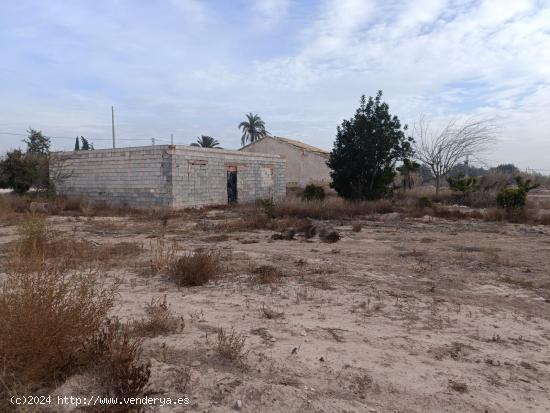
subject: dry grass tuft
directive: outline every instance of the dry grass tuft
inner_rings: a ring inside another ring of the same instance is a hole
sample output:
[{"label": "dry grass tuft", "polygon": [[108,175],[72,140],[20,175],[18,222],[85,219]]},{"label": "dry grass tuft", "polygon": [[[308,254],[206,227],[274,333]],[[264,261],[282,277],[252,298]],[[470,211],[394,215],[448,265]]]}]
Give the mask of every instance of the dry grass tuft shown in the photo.
[{"label": "dry grass tuft", "polygon": [[7,222],[12,222],[16,219],[17,215],[25,212],[29,210],[29,206],[30,200],[24,197],[8,194],[10,195],[0,195],[0,221]]},{"label": "dry grass tuft", "polygon": [[252,281],[257,284],[271,284],[275,283],[280,282],[284,275],[279,269],[273,266],[269,265],[262,265],[251,270],[253,274]]},{"label": "dry grass tuft", "polygon": [[[104,395],[110,397],[126,398],[143,396],[144,389],[148,382],[150,375],[150,366],[139,361],[141,353],[141,340],[131,335],[131,326],[120,323],[118,319],[108,319],[97,333],[87,344],[89,361],[95,363],[95,370],[102,384]],[[128,412],[128,406],[111,406],[109,412]]]},{"label": "dry grass tuft", "polygon": [[168,274],[170,279],[180,286],[197,286],[205,284],[213,278],[222,273],[222,265],[219,253],[198,251],[193,254],[184,255],[174,260],[168,268]]},{"label": "dry grass tuft", "polygon": [[467,393],[469,390],[467,384],[463,382],[460,382],[449,379],[449,383],[448,384],[450,389],[460,393]]},{"label": "dry grass tuft", "polygon": [[354,202],[335,197],[326,198],[325,200],[304,201],[298,198],[292,198],[288,197],[275,203],[273,213],[275,217],[288,217],[309,218],[325,220],[330,219],[344,219],[364,215],[381,214],[393,212],[394,208],[391,200],[363,201],[356,201]]},{"label": "dry grass tuft", "polygon": [[16,249],[16,254],[23,259],[30,259],[45,256],[48,242],[51,238],[52,235],[47,223],[46,216],[38,214],[27,214],[23,220],[19,224],[17,230],[20,237]]},{"label": "dry grass tuft", "polygon": [[177,332],[177,331],[186,326],[182,317],[177,317],[173,314],[167,301],[166,295],[161,299],[160,297],[152,298],[150,303],[146,304],[145,311],[147,318],[134,322],[133,326],[133,330],[141,335],[150,336],[165,335]]},{"label": "dry grass tuft", "polygon": [[151,269],[155,273],[157,273],[168,269],[172,266],[176,259],[176,254],[178,249],[178,245],[175,241],[170,243],[162,238],[160,238],[155,241],[150,243],[150,247],[152,252],[152,257],[150,261]]},{"label": "dry grass tuft", "polygon": [[97,274],[92,271],[67,275],[56,266],[44,266],[37,271],[9,273],[0,287],[0,330],[10,334],[0,334],[0,357],[5,367],[25,380],[50,382],[64,376],[80,364],[84,344],[97,332],[113,303],[115,291],[114,287],[104,286],[97,281]]},{"label": "dry grass tuft", "polygon": [[307,218],[297,224],[296,229],[298,233],[302,233],[305,239],[310,239],[314,237],[316,235],[317,229],[316,227],[310,219]]},{"label": "dry grass tuft", "polygon": [[246,339],[245,335],[238,333],[232,328],[230,332],[226,332],[223,328],[219,328],[217,335],[217,341],[215,349],[218,355],[223,359],[243,365],[245,361],[248,351],[245,351],[245,345]]},{"label": "dry grass tuft", "polygon": [[284,318],[284,312],[279,312],[271,308],[264,305],[262,305],[261,312],[262,316],[268,319],[275,319]]},{"label": "dry grass tuft", "polygon": [[334,243],[338,242],[341,238],[340,234],[335,230],[328,230],[323,228],[319,233],[319,236],[320,240],[326,243]]},{"label": "dry grass tuft", "polygon": [[352,224],[352,231],[357,233],[362,231],[362,227],[361,223],[356,222]]},{"label": "dry grass tuft", "polygon": [[66,270],[81,268],[91,264],[101,268],[117,265],[134,256],[142,250],[142,246],[136,243],[124,242],[112,244],[103,244],[70,237],[61,237],[55,232],[50,230],[45,215],[26,214],[20,221],[18,227],[19,238],[16,243],[13,256],[8,260],[7,267],[13,271],[34,271],[40,268],[46,263],[62,267]]}]

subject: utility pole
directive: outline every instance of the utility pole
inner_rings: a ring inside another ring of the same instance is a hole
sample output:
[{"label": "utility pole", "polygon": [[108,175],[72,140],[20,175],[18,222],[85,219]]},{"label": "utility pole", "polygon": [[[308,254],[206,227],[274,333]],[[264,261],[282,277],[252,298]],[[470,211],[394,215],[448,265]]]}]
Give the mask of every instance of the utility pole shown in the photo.
[{"label": "utility pole", "polygon": [[114,117],[114,108],[113,106],[111,107],[112,111],[112,133],[113,149],[116,147],[115,140],[115,134]]},{"label": "utility pole", "polygon": [[153,138],[155,137],[151,138],[152,144],[152,146],[155,146],[155,138]]},{"label": "utility pole", "polygon": [[469,177],[469,155],[466,155],[465,166],[465,176],[468,177]]},{"label": "utility pole", "polygon": [[171,145],[173,145],[173,133],[171,133]]}]

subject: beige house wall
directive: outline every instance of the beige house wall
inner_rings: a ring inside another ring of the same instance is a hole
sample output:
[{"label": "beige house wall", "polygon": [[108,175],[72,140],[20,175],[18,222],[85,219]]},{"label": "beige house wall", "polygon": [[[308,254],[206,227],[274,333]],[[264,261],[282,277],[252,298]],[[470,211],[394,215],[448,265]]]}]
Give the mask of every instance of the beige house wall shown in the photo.
[{"label": "beige house wall", "polygon": [[299,186],[303,187],[309,183],[313,183],[327,185],[331,182],[330,174],[330,170],[326,164],[327,158],[309,151],[268,137],[255,142],[241,149],[241,151],[277,155],[286,160],[286,182],[287,186]]}]

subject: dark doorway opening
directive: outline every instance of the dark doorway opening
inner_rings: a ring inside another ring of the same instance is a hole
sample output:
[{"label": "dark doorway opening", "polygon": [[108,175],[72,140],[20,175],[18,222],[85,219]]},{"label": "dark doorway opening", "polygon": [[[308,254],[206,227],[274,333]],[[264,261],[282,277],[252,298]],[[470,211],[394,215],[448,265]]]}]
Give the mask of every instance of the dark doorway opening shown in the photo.
[{"label": "dark doorway opening", "polygon": [[238,199],[237,184],[237,169],[234,165],[227,168],[227,189],[228,203],[236,203]]}]

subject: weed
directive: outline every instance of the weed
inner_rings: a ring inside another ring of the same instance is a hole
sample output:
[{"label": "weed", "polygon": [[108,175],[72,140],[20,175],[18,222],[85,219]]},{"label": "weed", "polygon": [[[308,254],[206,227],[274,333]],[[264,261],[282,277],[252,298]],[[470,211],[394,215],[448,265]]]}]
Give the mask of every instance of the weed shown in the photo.
[{"label": "weed", "polygon": [[361,223],[356,222],[352,224],[352,231],[357,233],[362,231],[362,227]]},{"label": "weed", "polygon": [[276,233],[271,236],[271,239],[276,240],[293,240],[295,239],[296,231],[292,228],[290,228],[280,233]]},{"label": "weed", "polygon": [[34,214],[27,214],[24,220],[21,221],[18,226],[18,233],[20,237],[17,247],[17,254],[21,257],[26,259],[45,256],[47,244],[51,236],[51,233],[47,224],[46,218],[44,215]]},{"label": "weed", "polygon": [[393,203],[389,200],[351,202],[340,198],[330,197],[323,200],[316,200],[306,201],[296,198],[292,198],[288,197],[275,203],[274,214],[275,217],[286,217],[309,218],[326,220],[327,219],[340,219],[351,218],[357,216],[379,213],[386,213],[393,212]]},{"label": "weed", "polygon": [[468,392],[468,387],[466,383],[462,382],[460,382],[449,379],[449,383],[448,384],[450,389],[460,393],[464,393]]},{"label": "weed", "polygon": [[421,196],[418,200],[418,206],[420,209],[431,208],[432,206],[432,201],[430,197],[426,196]]},{"label": "weed", "polygon": [[177,317],[173,314],[167,301],[166,295],[161,299],[160,297],[152,298],[150,303],[147,303],[145,308],[146,318],[135,322],[133,326],[134,331],[135,331],[142,335],[151,336],[164,335],[173,333],[184,327],[184,323],[183,318]]},{"label": "weed", "polygon": [[325,197],[325,192],[323,187],[313,184],[308,184],[304,189],[302,196],[302,199],[306,201],[318,200],[322,201]]},{"label": "weed", "polygon": [[175,282],[178,286],[197,286],[205,284],[213,278],[219,275],[223,271],[219,254],[212,252],[197,251],[193,254],[183,255],[172,262],[168,270],[169,278]]},{"label": "weed", "polygon": [[[89,359],[95,361],[96,370],[102,384],[103,390],[106,396],[122,398],[137,397],[141,396],[150,376],[150,366],[139,362],[141,351],[141,340],[132,336],[130,326],[122,324],[117,318],[108,320],[94,337],[87,344]],[[125,412],[130,411],[127,406],[116,406],[115,412]]]},{"label": "weed", "polygon": [[260,201],[263,211],[267,217],[271,219],[272,218],[274,217],[273,210],[274,212],[274,203],[272,198],[261,199]]},{"label": "weed", "polygon": [[314,296],[314,295],[313,291],[309,288],[305,286],[299,286],[296,290],[296,295],[295,300],[296,304],[300,304],[303,301],[309,301],[313,300]]},{"label": "weed", "polygon": [[65,275],[60,268],[53,266],[44,266],[37,271],[9,273],[0,287],[0,330],[10,334],[0,334],[0,358],[10,370],[26,380],[50,382],[69,373],[78,365],[84,343],[97,332],[108,311],[112,307],[115,292],[113,287],[107,287],[98,283],[96,273],[92,271]]},{"label": "weed", "polygon": [[152,257],[150,261],[151,268],[153,272],[157,273],[167,269],[174,263],[178,246],[176,242],[169,243],[165,240],[159,237],[155,242],[151,242]]},{"label": "weed", "polygon": [[217,343],[215,349],[219,356],[227,360],[241,364],[243,364],[249,351],[245,351],[245,346],[246,338],[243,334],[237,333],[233,328],[230,332],[226,332],[223,328],[219,328],[217,335]]},{"label": "weed", "polygon": [[340,234],[337,231],[333,230],[328,230],[324,228],[319,232],[319,236],[320,240],[326,243],[334,243],[338,242],[341,238]]},{"label": "weed", "polygon": [[252,279],[255,283],[260,284],[270,284],[279,282],[284,275],[279,269],[273,266],[269,265],[263,265],[258,267],[257,267],[252,271],[254,275]]},{"label": "weed", "polygon": [[430,258],[425,256],[419,255],[421,256],[415,256],[415,262],[412,267],[413,272],[420,276],[428,274],[433,270],[434,266]]},{"label": "weed", "polygon": [[262,309],[261,310],[262,316],[268,319],[273,319],[284,318],[284,312],[279,312],[271,308],[264,305],[262,305]]},{"label": "weed", "polygon": [[316,234],[316,227],[312,222],[311,220],[306,218],[306,219],[299,223],[298,227],[297,228],[297,232],[298,232],[303,234],[305,239],[309,239],[313,238]]}]

